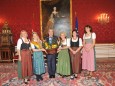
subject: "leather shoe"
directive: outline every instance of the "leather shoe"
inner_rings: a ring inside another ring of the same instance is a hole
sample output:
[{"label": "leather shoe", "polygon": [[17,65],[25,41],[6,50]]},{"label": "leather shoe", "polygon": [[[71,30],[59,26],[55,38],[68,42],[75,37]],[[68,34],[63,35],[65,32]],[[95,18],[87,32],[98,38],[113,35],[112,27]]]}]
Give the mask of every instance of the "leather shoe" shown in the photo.
[{"label": "leather shoe", "polygon": [[42,76],[40,76],[40,80],[43,80]]},{"label": "leather shoe", "polygon": [[52,78],[52,75],[50,75],[49,78]]},{"label": "leather shoe", "polygon": [[55,78],[55,75],[52,75],[52,78]]}]

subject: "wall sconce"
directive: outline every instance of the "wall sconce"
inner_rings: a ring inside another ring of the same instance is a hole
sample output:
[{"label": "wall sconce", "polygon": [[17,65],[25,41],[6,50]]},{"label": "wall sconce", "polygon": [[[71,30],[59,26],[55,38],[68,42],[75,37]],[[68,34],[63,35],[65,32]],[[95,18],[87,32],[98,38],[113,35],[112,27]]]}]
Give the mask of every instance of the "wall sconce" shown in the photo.
[{"label": "wall sconce", "polygon": [[3,24],[4,20],[3,18],[0,18],[0,25]]},{"label": "wall sconce", "polygon": [[109,22],[109,20],[110,18],[107,13],[101,13],[98,18],[98,22],[102,24],[110,23]]}]

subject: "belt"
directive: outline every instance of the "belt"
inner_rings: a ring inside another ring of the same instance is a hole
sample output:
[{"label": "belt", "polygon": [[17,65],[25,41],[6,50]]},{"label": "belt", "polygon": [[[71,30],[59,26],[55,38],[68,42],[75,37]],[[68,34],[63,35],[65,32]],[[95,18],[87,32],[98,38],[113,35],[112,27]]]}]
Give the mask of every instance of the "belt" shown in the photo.
[{"label": "belt", "polygon": [[26,51],[30,49],[22,49],[22,51]]}]

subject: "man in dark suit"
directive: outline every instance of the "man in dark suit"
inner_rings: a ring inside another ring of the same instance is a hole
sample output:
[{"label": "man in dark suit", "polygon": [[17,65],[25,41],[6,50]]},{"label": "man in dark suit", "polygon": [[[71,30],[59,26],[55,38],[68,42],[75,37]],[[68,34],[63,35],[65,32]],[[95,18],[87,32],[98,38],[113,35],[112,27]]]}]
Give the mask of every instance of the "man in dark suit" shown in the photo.
[{"label": "man in dark suit", "polygon": [[[48,68],[49,78],[55,78],[56,66],[56,57],[57,53],[51,53],[53,54],[50,53],[49,55],[49,53],[46,55]],[[56,36],[54,36],[54,32],[53,29],[49,29],[48,32],[48,37],[45,38],[46,41],[49,45],[56,44],[58,45],[58,42],[57,44],[58,40],[58,37]]]}]

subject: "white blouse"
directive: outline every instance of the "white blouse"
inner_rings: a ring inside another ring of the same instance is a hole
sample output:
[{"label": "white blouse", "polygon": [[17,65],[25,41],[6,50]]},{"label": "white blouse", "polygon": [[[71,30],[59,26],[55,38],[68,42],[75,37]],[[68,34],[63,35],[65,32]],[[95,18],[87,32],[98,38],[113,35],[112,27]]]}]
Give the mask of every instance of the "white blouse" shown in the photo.
[{"label": "white blouse", "polygon": [[35,49],[34,43],[33,45],[31,42],[31,48],[34,49]]},{"label": "white blouse", "polygon": [[[79,39],[79,46],[83,46],[82,43],[82,39],[80,37]],[[78,41],[78,37],[75,41],[72,37],[72,42],[77,42]]]},{"label": "white blouse", "polygon": [[70,38],[67,38],[66,40],[61,43],[64,45],[70,46]]},{"label": "white blouse", "polygon": [[84,33],[83,38],[83,39],[87,39],[91,38],[91,36],[92,34],[92,39],[96,39],[96,34],[94,32],[89,36],[86,37]]},{"label": "white blouse", "polygon": [[[21,49],[22,39],[24,42],[24,38],[19,38],[17,42],[17,50],[20,50]],[[30,42],[25,42],[28,43]],[[30,41],[30,40],[29,39],[29,41]]]}]

